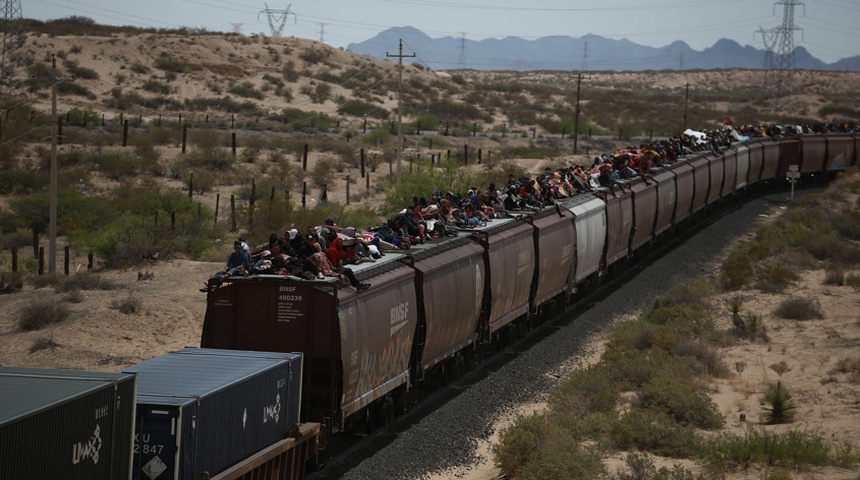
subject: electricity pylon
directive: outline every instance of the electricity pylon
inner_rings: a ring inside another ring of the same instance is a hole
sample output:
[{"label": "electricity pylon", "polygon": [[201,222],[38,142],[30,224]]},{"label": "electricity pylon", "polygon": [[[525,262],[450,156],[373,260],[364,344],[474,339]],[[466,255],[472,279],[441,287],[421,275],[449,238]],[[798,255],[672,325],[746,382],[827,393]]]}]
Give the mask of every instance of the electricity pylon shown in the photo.
[{"label": "electricity pylon", "polygon": [[24,36],[21,31],[22,25],[22,8],[20,0],[1,0],[3,5],[2,46],[2,60],[0,60],[0,93],[5,94],[10,94],[15,84],[14,79],[20,53],[24,43]]},{"label": "electricity pylon", "polygon": [[267,4],[263,4],[267,7],[258,13],[258,22],[259,20],[259,14],[266,13],[270,28],[273,36],[277,37],[281,35],[287,20],[290,15],[293,15],[295,21],[296,21],[296,17],[294,13],[290,11],[291,4],[284,10],[277,10],[269,8]]}]

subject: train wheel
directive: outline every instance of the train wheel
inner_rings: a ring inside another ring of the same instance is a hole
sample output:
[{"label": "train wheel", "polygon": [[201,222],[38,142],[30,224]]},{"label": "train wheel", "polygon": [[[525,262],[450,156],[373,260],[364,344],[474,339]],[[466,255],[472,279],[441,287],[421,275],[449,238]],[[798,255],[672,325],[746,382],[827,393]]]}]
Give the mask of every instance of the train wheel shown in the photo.
[{"label": "train wheel", "polygon": [[380,407],[379,418],[379,424],[383,427],[387,427],[391,425],[394,421],[395,415],[395,411],[394,400],[389,396],[382,400]]}]

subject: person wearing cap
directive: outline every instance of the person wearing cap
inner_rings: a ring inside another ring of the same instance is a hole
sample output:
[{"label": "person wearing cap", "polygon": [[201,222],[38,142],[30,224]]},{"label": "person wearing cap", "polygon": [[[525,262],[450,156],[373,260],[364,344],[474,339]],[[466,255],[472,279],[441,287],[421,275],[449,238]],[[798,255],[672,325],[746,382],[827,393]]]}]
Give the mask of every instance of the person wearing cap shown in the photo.
[{"label": "person wearing cap", "polygon": [[328,216],[325,220],[325,225],[335,227],[337,227],[337,223],[336,225],[335,220],[332,216]]},{"label": "person wearing cap", "polygon": [[288,231],[287,234],[289,241],[290,247],[294,250],[298,250],[304,242],[304,238],[299,234],[297,229],[293,228]]},{"label": "person wearing cap", "polygon": [[246,275],[251,268],[250,263],[250,257],[244,249],[241,240],[235,240],[233,246],[233,251],[228,257],[225,268],[215,273],[200,291],[205,292],[209,291],[210,286],[217,286],[222,282],[224,277]]}]

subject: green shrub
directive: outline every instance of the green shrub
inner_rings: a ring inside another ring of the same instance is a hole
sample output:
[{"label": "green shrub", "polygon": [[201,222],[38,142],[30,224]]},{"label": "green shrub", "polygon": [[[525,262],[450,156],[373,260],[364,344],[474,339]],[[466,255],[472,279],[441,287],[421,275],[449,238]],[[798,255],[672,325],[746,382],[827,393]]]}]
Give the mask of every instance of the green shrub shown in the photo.
[{"label": "green shrub", "polygon": [[148,92],[166,95],[170,94],[173,90],[171,86],[167,84],[154,79],[149,79],[142,84],[142,89]]},{"label": "green shrub", "polygon": [[18,320],[17,324],[19,331],[31,331],[40,330],[50,325],[66,322],[71,317],[71,312],[67,305],[56,301],[52,299],[41,299],[28,306],[21,314]]},{"label": "green shrub", "polygon": [[732,291],[739,290],[749,284],[754,275],[754,268],[752,260],[745,254],[739,253],[737,250],[732,252],[722,267],[720,275],[720,283],[723,289],[727,291]]},{"label": "green shrub", "polygon": [[661,374],[651,382],[643,387],[638,399],[640,408],[658,410],[667,414],[680,424],[709,430],[721,428],[724,424],[724,420],[715,403],[705,394],[696,390],[688,383],[680,379]]},{"label": "green shrub", "polygon": [[79,66],[72,62],[66,62],[66,68],[69,74],[77,79],[94,80],[99,78],[99,74],[95,70],[88,68]]},{"label": "green shrub", "polygon": [[188,65],[184,61],[171,57],[168,56],[164,57],[160,57],[156,59],[154,64],[155,68],[169,72],[176,73],[186,73],[189,69]]},{"label": "green shrub", "polygon": [[765,466],[795,469],[832,465],[837,461],[830,446],[826,444],[820,435],[806,432],[792,430],[780,433],[751,425],[742,436],[731,433],[722,433],[704,442],[699,458],[706,467],[720,471],[740,469],[747,469],[754,466]]},{"label": "green shrub", "polygon": [[820,319],[824,317],[820,304],[817,300],[810,298],[804,298],[794,297],[782,301],[778,307],[774,310],[774,315],[784,319],[801,320]]},{"label": "green shrub", "polygon": [[93,107],[88,107],[82,110],[76,107],[74,107],[67,112],[66,121],[68,125],[80,126],[84,127],[88,125],[99,125],[101,121],[100,115],[91,108]]},{"label": "green shrub", "polygon": [[560,414],[569,414],[582,416],[598,412],[612,412],[616,407],[620,391],[619,382],[615,381],[603,363],[596,365],[592,365],[576,372],[553,393],[548,401],[552,412]]},{"label": "green shrub", "polygon": [[700,441],[693,427],[677,423],[668,414],[654,410],[633,409],[613,424],[609,436],[613,447],[622,450],[638,449],[644,451],[648,451],[656,455],[678,458],[690,458],[696,455],[700,447]]},{"label": "green shrub", "polygon": [[780,293],[786,288],[799,280],[799,276],[796,271],[780,263],[772,261],[767,263],[760,268],[756,274],[757,281],[756,287],[765,292]]},{"label": "green shrub", "polygon": [[62,277],[62,280],[56,285],[55,290],[58,293],[69,293],[82,290],[89,291],[110,291],[122,288],[117,284],[101,276],[101,275],[89,272],[83,272],[70,276]]},{"label": "green shrub", "polygon": [[765,424],[774,424],[789,423],[793,421],[796,409],[797,408],[790,392],[783,385],[780,380],[775,383],[771,383],[766,390],[763,397],[764,410],[763,419]]},{"label": "green shrub", "polygon": [[245,98],[251,98],[259,100],[263,100],[266,96],[261,91],[255,88],[250,83],[246,82],[240,85],[236,85],[232,86],[228,89],[228,92]]},{"label": "green shrub", "polygon": [[52,337],[42,337],[33,341],[33,342],[28,350],[28,353],[32,354],[39,351],[49,349],[54,349],[60,346],[59,344],[54,341]]}]

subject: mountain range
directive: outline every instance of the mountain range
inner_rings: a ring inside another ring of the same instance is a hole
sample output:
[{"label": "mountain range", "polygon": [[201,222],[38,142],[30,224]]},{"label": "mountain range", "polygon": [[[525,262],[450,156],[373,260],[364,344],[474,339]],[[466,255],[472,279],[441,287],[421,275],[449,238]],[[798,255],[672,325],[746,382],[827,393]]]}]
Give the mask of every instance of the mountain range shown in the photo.
[{"label": "mountain range", "polygon": [[[472,40],[448,36],[439,38],[432,38],[414,27],[392,27],[363,42],[349,44],[345,49],[351,52],[381,58],[396,58],[401,40],[404,46],[404,55],[403,62],[422,65],[434,70],[451,70],[456,69],[525,71],[540,70],[607,71],[749,69],[763,69],[765,64],[765,50],[743,45],[729,39],[720,39],[712,46],[699,52],[680,40],[660,48],[640,45],[625,39],[615,40],[591,34],[580,37],[552,36],[529,40],[516,37],[497,39]],[[814,57],[804,47],[795,47],[795,68],[803,70],[860,71],[860,56],[850,57],[828,64]]]}]

